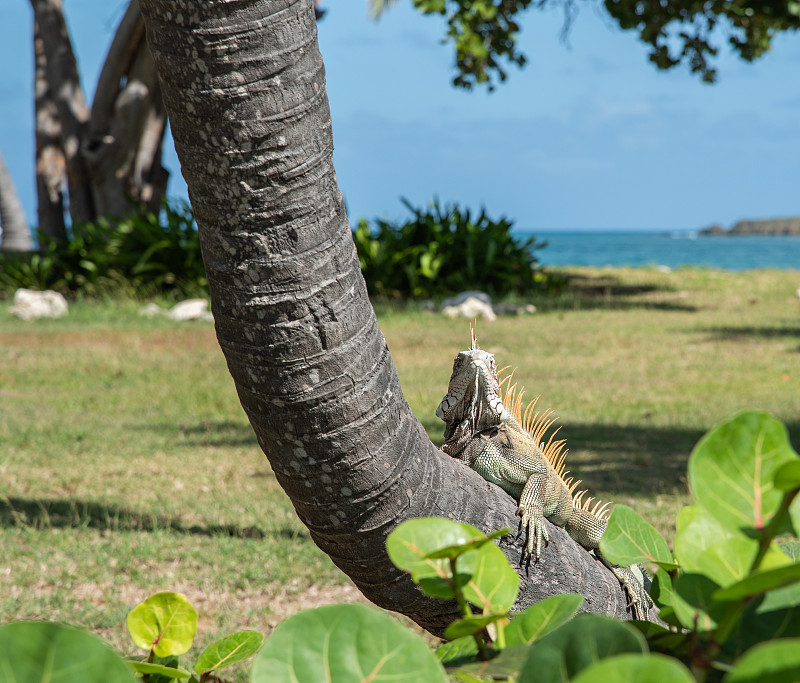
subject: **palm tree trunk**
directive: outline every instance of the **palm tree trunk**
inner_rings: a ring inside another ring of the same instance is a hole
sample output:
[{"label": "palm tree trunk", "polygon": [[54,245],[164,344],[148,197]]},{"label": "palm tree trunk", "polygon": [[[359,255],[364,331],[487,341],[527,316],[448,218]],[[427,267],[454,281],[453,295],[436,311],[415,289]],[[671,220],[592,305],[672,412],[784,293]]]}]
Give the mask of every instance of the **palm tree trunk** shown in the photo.
[{"label": "palm tree trunk", "polygon": [[46,55],[38,21],[34,20],[34,51],[35,59],[34,86],[36,154],[37,208],[38,230],[56,242],[63,243],[67,241],[65,217],[66,161],[61,146],[61,128],[54,96],[46,71]]},{"label": "palm tree trunk", "polygon": [[12,177],[0,151],[0,228],[2,228],[2,240],[0,240],[0,248],[7,251],[33,251],[33,243],[29,226]]},{"label": "palm tree trunk", "polygon": [[[393,567],[385,553],[385,537],[401,520],[430,514],[466,521],[485,530],[516,525],[515,504],[504,492],[435,448],[403,398],[394,365],[368,299],[333,166],[331,123],[312,0],[140,0],[176,147],[199,228],[219,340],[243,406],[276,475],[314,540],[374,603],[406,614],[432,632],[440,632],[456,611],[451,604],[424,598],[408,578]],[[549,526],[551,541],[542,562],[518,569],[523,579],[520,608],[557,592],[576,590],[588,594],[587,609],[625,617],[626,599],[615,578],[557,528]],[[520,558],[522,540],[510,537],[501,546],[515,562]],[[452,359],[443,350],[441,363],[449,365]]]}]

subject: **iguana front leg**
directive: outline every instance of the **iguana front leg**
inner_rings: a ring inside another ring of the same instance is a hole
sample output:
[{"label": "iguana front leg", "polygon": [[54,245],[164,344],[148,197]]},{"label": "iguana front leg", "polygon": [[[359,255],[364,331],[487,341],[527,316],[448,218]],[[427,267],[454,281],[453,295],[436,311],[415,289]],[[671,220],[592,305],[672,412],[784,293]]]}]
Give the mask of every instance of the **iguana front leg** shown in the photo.
[{"label": "iguana front leg", "polygon": [[649,610],[654,607],[654,602],[644,586],[644,573],[637,566],[621,566],[612,564],[604,557],[599,548],[595,548],[593,552],[598,559],[617,577],[629,596],[631,601],[629,606],[633,607],[636,618],[645,621],[649,620]]},{"label": "iguana front leg", "polygon": [[521,518],[520,526],[527,534],[527,551],[538,559],[541,554],[542,542],[550,542],[544,521],[547,513],[553,511],[548,497],[552,497],[551,473],[544,461],[537,461],[521,453],[504,447],[489,439],[480,439],[481,446],[477,456],[469,460],[470,466],[485,479],[498,485],[519,501],[517,513]]},{"label": "iguana front leg", "polygon": [[529,555],[533,555],[538,562],[541,553],[543,539],[545,544],[549,543],[549,536],[544,522],[545,516],[542,502],[545,498],[548,479],[548,474],[545,469],[544,473],[535,473],[528,478],[520,497],[517,513],[521,518],[521,528],[527,531],[527,550]]}]

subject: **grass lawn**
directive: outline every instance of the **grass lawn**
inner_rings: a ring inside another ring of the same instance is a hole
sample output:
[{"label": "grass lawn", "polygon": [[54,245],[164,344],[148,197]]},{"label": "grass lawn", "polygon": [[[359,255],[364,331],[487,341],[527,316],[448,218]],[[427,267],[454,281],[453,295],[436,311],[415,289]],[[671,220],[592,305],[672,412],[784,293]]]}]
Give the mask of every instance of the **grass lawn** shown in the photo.
[{"label": "grass lawn", "polygon": [[[23,323],[5,314],[10,302],[1,302],[0,317],[0,623],[21,617],[60,620],[87,626],[126,653],[133,653],[123,621],[131,607],[159,589],[184,592],[201,613],[196,651],[228,632],[245,627],[267,631],[285,617],[307,606],[360,598],[347,580],[312,543],[261,454],[236,397],[210,324],[143,319],[134,302],[78,302],[64,320]],[[798,271],[728,272],[687,268],[667,273],[652,269],[571,269],[573,288],[555,300],[538,301],[539,314],[478,324],[479,344],[496,354],[498,364],[517,367],[516,378],[542,406],[555,408],[570,450],[569,467],[599,497],[632,505],[669,538],[677,511],[688,499],[685,472],[688,455],[699,437],[715,423],[746,407],[769,411],[787,423],[795,446],[800,446],[800,278]],[[441,443],[442,424],[433,413],[446,388],[454,354],[469,344],[469,325],[407,307],[378,304],[379,319],[401,377],[406,398],[436,443]]]}]

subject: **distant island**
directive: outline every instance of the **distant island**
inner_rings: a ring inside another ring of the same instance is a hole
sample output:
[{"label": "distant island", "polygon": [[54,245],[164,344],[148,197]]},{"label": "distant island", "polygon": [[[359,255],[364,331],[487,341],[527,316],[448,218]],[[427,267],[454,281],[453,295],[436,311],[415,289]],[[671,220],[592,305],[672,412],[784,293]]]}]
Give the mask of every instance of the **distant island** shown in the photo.
[{"label": "distant island", "polygon": [[713,236],[746,235],[778,236],[785,235],[800,235],[800,217],[763,220],[746,220],[737,222],[731,229],[727,230],[718,225],[713,225],[699,231],[699,234]]}]

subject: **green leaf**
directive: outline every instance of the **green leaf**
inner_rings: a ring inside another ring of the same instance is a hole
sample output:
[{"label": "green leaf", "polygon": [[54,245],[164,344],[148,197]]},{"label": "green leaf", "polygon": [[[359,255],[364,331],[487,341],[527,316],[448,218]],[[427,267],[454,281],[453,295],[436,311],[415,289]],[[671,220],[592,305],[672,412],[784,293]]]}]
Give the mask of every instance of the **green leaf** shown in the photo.
[{"label": "green leaf", "polygon": [[197,612],[185,596],[179,593],[161,592],[153,595],[133,609],[127,617],[127,627],[136,645],[147,650],[153,649],[158,656],[179,655],[189,650],[192,644],[197,627]]},{"label": "green leaf", "polygon": [[699,505],[693,505],[682,508],[678,516],[676,527],[676,535],[674,541],[674,554],[683,571],[698,572],[703,571],[699,558],[707,548],[726,539],[734,536],[733,532],[725,529],[707,510]]},{"label": "green leaf", "polygon": [[665,541],[655,528],[644,520],[632,508],[618,503],[614,508],[600,540],[600,550],[610,562],[623,566],[628,566],[647,561],[656,563],[667,569],[672,569],[677,567]]},{"label": "green leaf", "polygon": [[[445,548],[484,540],[485,535],[477,529],[467,524],[443,518],[420,518],[406,521],[391,533],[387,540],[387,551],[393,563],[400,568],[411,573],[413,578],[426,593],[438,597],[453,597],[447,585],[450,574],[450,563],[448,559],[436,559],[428,556]],[[501,612],[510,609],[516,599],[519,585],[519,578],[500,549],[493,543],[482,542],[478,549],[468,551],[458,557],[456,567],[459,576],[455,578],[464,588],[465,598],[483,611]]]},{"label": "green leaf", "polygon": [[435,654],[439,661],[445,664],[455,661],[470,659],[477,655],[478,652],[475,640],[470,635],[444,643],[435,650]]},{"label": "green leaf", "polygon": [[479,632],[491,623],[507,618],[507,614],[504,612],[481,615],[474,615],[457,620],[451,623],[446,629],[444,634],[445,638],[453,640],[466,636],[470,636]]},{"label": "green leaf", "polygon": [[658,654],[642,655],[624,654],[606,659],[583,671],[573,679],[573,683],[631,683],[695,683],[695,678],[691,673],[681,662],[674,658]]},{"label": "green leaf", "polygon": [[424,557],[427,559],[435,559],[456,558],[470,550],[476,550],[493,539],[502,537],[510,533],[510,529],[505,528],[494,532],[482,538],[477,538],[469,542],[448,546],[439,550],[429,553]]},{"label": "green leaf", "polygon": [[800,639],[796,638],[775,640],[757,645],[746,652],[738,661],[734,669],[725,679],[725,683],[783,683],[800,680]]},{"label": "green leaf", "polygon": [[672,580],[669,574],[664,569],[659,568],[654,577],[652,583],[650,590],[650,594],[657,606],[662,607],[671,605],[673,592]]},{"label": "green leaf", "polygon": [[191,678],[191,672],[179,667],[171,667],[160,664],[143,661],[131,660],[126,660],[129,666],[135,671],[145,674],[156,674],[170,679]]},{"label": "green leaf", "polygon": [[800,488],[800,459],[790,461],[779,467],[775,473],[773,480],[773,484],[775,488],[781,491],[789,491]]},{"label": "green leaf", "polygon": [[758,412],[743,412],[714,428],[701,439],[690,456],[688,473],[690,488],[696,500],[725,528],[736,531],[746,528],[763,529],[779,507],[783,495],[771,485],[779,467],[799,457],[791,447],[785,425],[766,413]]},{"label": "green leaf", "polygon": [[518,678],[518,683],[565,683],[575,677],[579,672],[604,658],[623,653],[646,653],[647,649],[643,636],[632,627],[610,618],[594,614],[580,614],[531,646],[530,654]]},{"label": "green leaf", "polygon": [[18,622],[0,626],[0,680],[21,683],[47,683],[53,681],[60,683],[134,683],[134,679],[125,662],[97,637],[89,633],[57,624],[45,622]]},{"label": "green leaf", "polygon": [[717,600],[725,601],[738,600],[776,589],[782,588],[793,584],[800,583],[800,565],[792,564],[787,566],[779,567],[775,569],[759,571],[747,576],[740,581],[716,592],[713,597]]},{"label": "green leaf", "polygon": [[584,596],[577,594],[562,594],[549,597],[533,605],[514,617],[504,631],[507,645],[530,644],[543,637],[571,619],[575,614],[584,600]]},{"label": "green leaf", "polygon": [[263,634],[252,630],[246,630],[231,634],[220,640],[213,643],[202,652],[195,665],[194,671],[199,674],[220,669],[247,658],[255,654],[263,644],[264,638]]},{"label": "green leaf", "polygon": [[448,673],[458,676],[464,673],[478,677],[480,681],[484,681],[488,678],[492,680],[505,680],[517,676],[527,660],[530,650],[528,646],[517,646],[506,647],[488,661],[474,661],[452,668],[448,668]]},{"label": "green leaf", "polygon": [[716,601],[713,596],[719,590],[719,585],[705,575],[690,573],[682,573],[677,578],[674,589],[672,607],[682,626],[692,629],[696,627],[700,631],[710,631],[716,628],[719,621],[727,611],[728,607],[726,603]]},{"label": "green leaf", "polygon": [[301,612],[287,619],[273,631],[256,657],[251,674],[251,683],[295,683],[299,681],[335,681],[339,683],[391,680],[424,681],[434,683],[446,683],[446,676],[443,668],[423,639],[386,614],[374,608],[356,604],[347,604],[322,607]]}]

